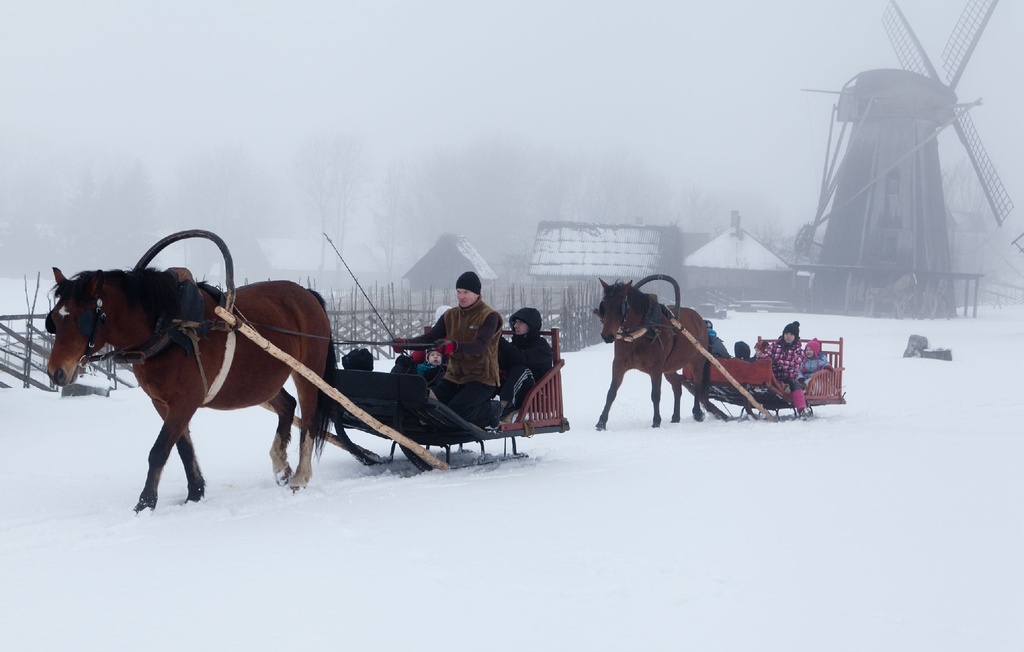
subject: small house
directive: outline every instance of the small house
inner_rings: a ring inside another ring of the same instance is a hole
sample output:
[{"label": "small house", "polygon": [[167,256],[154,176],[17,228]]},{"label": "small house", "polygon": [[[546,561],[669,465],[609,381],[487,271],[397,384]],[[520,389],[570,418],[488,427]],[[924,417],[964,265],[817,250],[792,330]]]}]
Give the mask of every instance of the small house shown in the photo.
[{"label": "small house", "polygon": [[437,241],[402,277],[408,282],[410,290],[416,291],[434,288],[452,288],[460,275],[467,271],[474,271],[484,283],[497,280],[497,276],[491,267],[466,237],[458,235],[444,234]]}]

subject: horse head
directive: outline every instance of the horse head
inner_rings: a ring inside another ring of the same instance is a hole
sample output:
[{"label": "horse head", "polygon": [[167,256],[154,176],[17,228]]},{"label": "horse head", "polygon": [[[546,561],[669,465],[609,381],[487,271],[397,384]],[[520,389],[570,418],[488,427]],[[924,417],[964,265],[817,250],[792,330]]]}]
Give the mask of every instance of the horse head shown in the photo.
[{"label": "horse head", "polygon": [[181,312],[177,295],[177,284],[169,274],[150,269],[132,273],[119,270],[82,272],[68,280],[58,268],[53,268],[55,283],[53,290],[55,305],[45,319],[46,330],[55,336],[46,371],[55,385],[64,386],[74,381],[80,367],[107,344],[118,347],[141,343],[152,335],[158,317],[164,314],[175,316]]},{"label": "horse head", "polygon": [[603,287],[603,297],[598,307],[594,310],[594,314],[598,316],[602,323],[602,329],[601,336],[604,342],[611,343],[615,340],[617,334],[623,333],[633,327],[627,322],[638,321],[635,317],[631,319],[630,309],[631,311],[630,297],[638,293],[633,289],[632,281],[626,282],[617,281],[613,285],[599,279]]},{"label": "horse head", "polygon": [[68,280],[57,267],[53,267],[55,285],[53,290],[56,303],[45,319],[45,329],[55,336],[47,367],[48,375],[54,384],[62,387],[74,381],[84,358],[104,346],[107,335],[107,321],[104,309],[104,275],[102,271],[84,272]]}]

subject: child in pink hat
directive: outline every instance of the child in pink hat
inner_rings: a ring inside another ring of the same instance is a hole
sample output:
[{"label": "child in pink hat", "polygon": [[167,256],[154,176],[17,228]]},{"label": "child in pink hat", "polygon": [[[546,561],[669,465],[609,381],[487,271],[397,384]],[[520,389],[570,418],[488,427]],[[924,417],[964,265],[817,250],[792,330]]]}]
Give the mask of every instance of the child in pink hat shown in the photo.
[{"label": "child in pink hat", "polygon": [[[803,358],[798,373],[797,378],[801,388],[805,387],[810,378],[815,372],[830,367],[826,354],[822,353],[820,341],[815,338],[807,343],[803,351]],[[793,391],[794,404],[798,409],[798,417],[807,418],[809,411],[806,405],[803,389]],[[799,392],[799,402],[797,398],[797,392]]]}]

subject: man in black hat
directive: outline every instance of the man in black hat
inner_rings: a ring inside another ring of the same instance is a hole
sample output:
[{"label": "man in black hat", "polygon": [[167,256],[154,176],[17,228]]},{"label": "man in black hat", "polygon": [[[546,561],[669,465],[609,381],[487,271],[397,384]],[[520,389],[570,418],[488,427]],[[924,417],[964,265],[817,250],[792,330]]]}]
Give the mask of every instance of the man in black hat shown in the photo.
[{"label": "man in black hat", "polygon": [[468,421],[484,428],[494,428],[498,426],[501,410],[500,402],[492,399],[499,385],[498,345],[503,325],[502,316],[486,304],[481,298],[481,282],[476,272],[468,271],[458,277],[456,288],[458,306],[446,310],[426,334],[407,339],[396,339],[393,345],[396,352],[402,352],[407,343],[433,343],[433,348],[449,358],[448,366],[444,377],[434,391],[438,400]]}]

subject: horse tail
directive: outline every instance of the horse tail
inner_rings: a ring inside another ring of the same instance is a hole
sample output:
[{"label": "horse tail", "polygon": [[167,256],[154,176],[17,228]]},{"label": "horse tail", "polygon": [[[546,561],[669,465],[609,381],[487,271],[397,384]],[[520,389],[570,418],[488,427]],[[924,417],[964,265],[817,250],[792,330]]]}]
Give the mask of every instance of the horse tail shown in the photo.
[{"label": "horse tail", "polygon": [[[317,400],[313,422],[314,428],[312,434],[315,454],[319,457],[321,453],[332,422],[340,429],[340,406],[322,390],[318,389]],[[337,372],[337,356],[335,342],[332,335],[328,335],[329,340],[324,369],[321,378],[332,387],[336,386]],[[322,296],[314,290],[307,288],[317,301],[326,316],[327,312],[326,303]],[[330,325],[327,330],[330,333]]]},{"label": "horse tail", "polygon": [[[314,449],[318,457],[321,453],[327,437],[329,427],[333,423],[339,434],[343,432],[341,424],[341,406],[332,398],[320,389],[318,393],[315,420],[316,428],[313,435]],[[333,387],[337,386],[336,379],[338,373],[336,347],[332,337],[329,342],[324,372],[322,378],[327,384]]]},{"label": "horse tail", "polygon": [[[343,406],[321,390],[318,394],[315,421],[317,428],[314,438],[314,450],[319,458],[329,433],[328,428],[333,422],[336,440],[362,464],[367,466],[384,463],[385,460],[376,454],[354,443],[347,434],[343,424]],[[340,371],[338,367],[337,345],[332,335],[329,343],[323,376],[323,380],[332,387],[337,387]],[[315,290],[308,290],[315,296],[326,314],[326,303]]]}]

